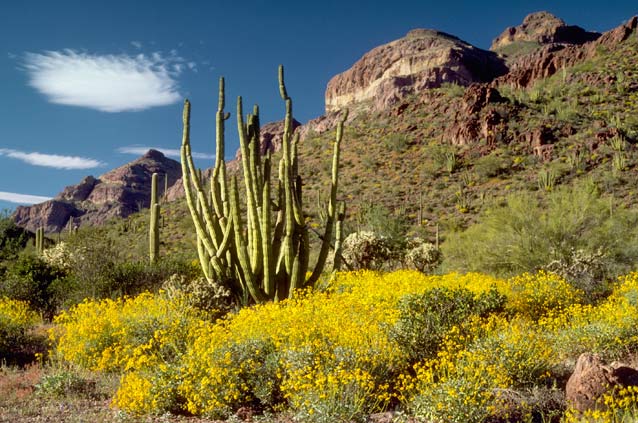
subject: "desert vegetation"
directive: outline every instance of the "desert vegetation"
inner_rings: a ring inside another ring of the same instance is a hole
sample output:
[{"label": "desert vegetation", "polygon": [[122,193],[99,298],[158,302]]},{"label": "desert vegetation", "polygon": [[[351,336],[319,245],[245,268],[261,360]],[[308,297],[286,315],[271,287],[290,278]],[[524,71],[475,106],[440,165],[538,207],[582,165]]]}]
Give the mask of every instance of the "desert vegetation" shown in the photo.
[{"label": "desert vegetation", "polygon": [[[0,220],[0,414],[11,420],[152,421],[362,422],[366,421],[429,422],[626,422],[638,420],[638,388],[617,385],[598,396],[590,409],[579,409],[565,399],[566,384],[582,353],[595,353],[607,364],[617,359],[635,368],[638,363],[638,241],[635,190],[638,104],[635,97],[636,72],[628,72],[627,49],[636,49],[636,40],[526,88],[500,87],[506,102],[487,106],[502,115],[513,116],[502,139],[543,127],[558,136],[551,158],[538,157],[521,144],[479,140],[473,147],[440,142],[447,131],[443,109],[460,106],[467,88],[449,84],[412,98],[401,117],[378,113],[357,116],[348,126],[341,117],[336,133],[310,134],[302,143],[292,136],[292,104],[280,76],[280,90],[287,107],[283,150],[261,156],[258,151],[259,115],[257,107],[244,122],[240,103],[238,110],[242,167],[231,175],[223,160],[224,93],[222,81],[217,116],[217,159],[210,181],[203,181],[189,156],[188,103],[185,109],[183,151],[186,201],[162,205],[155,195],[151,209],[105,225],[57,234],[30,233],[17,227],[7,215]],[[582,149],[594,123],[615,133],[594,148]],[[622,75],[611,87],[587,83],[593,74]]]}]

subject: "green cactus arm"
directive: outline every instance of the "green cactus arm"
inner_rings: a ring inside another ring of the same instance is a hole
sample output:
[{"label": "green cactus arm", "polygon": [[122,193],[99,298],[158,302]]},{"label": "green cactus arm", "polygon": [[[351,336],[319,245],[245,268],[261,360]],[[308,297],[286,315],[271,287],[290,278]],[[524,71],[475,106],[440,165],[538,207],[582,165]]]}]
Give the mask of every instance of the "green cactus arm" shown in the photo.
[{"label": "green cactus arm", "polygon": [[343,230],[343,221],[345,220],[346,210],[346,202],[341,201],[338,206],[336,219],[335,238],[335,243],[333,263],[333,272],[339,270],[341,266],[342,254],[342,246],[344,237]]},{"label": "green cactus arm", "polygon": [[246,194],[247,217],[246,221],[248,240],[247,247],[250,252],[249,258],[251,266],[251,274],[256,274],[260,273],[263,263],[261,247],[261,237],[259,225],[259,218],[256,201],[256,191],[257,191],[255,170],[250,166],[250,140],[247,133],[247,127],[244,122],[243,118],[242,101],[241,97],[238,97],[237,104],[237,122],[244,175]]},{"label": "green cactus arm", "polygon": [[216,115],[216,146],[215,163],[213,173],[211,180],[211,195],[215,212],[218,218],[224,216],[228,216],[228,211],[223,206],[225,197],[227,197],[228,190],[227,185],[225,169],[226,166],[225,161],[225,121],[231,116],[224,112],[225,102],[225,92],[224,77],[219,79],[219,88],[218,109]]},{"label": "green cactus arm", "polygon": [[264,291],[268,297],[273,298],[275,294],[274,265],[273,254],[273,246],[271,241],[272,219],[271,191],[270,187],[271,153],[267,152],[264,161],[262,200],[260,225],[262,241],[263,275],[263,287]]},{"label": "green cactus arm", "polygon": [[310,278],[306,281],[306,285],[313,286],[320,276],[324,268],[331,243],[333,226],[335,218],[335,210],[336,196],[338,185],[338,177],[339,163],[340,147],[343,136],[343,128],[348,115],[347,109],[338,123],[333,152],[330,197],[328,207],[328,214],[326,220],[324,233],[318,259]]},{"label": "green cactus arm", "polygon": [[151,264],[155,263],[159,257],[159,223],[160,207],[158,203],[151,204],[149,235],[149,259]]},{"label": "green cactus arm", "polygon": [[241,271],[241,277],[246,288],[255,302],[262,302],[267,299],[266,295],[262,292],[256,281],[249,258],[246,242],[244,238],[239,206],[239,196],[238,192],[237,179],[233,178],[231,185],[231,210],[234,230],[235,250]]},{"label": "green cactus arm", "polygon": [[207,252],[208,256],[213,256],[216,252],[210,235],[206,230],[203,218],[198,211],[197,201],[193,189],[192,175],[196,173],[192,167],[192,160],[187,159],[190,155],[190,147],[189,143],[190,131],[190,103],[187,99],[184,104],[183,121],[183,134],[181,152],[182,175],[186,201],[196,230],[197,237],[201,239],[204,246]]}]

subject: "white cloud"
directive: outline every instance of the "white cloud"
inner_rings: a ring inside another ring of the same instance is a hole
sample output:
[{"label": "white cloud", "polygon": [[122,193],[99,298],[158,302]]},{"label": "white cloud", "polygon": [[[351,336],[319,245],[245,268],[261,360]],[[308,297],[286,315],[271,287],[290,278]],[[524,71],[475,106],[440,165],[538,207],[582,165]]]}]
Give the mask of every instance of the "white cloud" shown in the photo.
[{"label": "white cloud", "polygon": [[142,43],[139,41],[132,41],[129,43],[137,49],[141,49],[142,47]]},{"label": "white cloud", "polygon": [[142,54],[131,56],[123,54],[117,55],[97,55],[68,50],[39,53],[26,53],[25,58],[25,67],[30,76],[29,84],[49,99],[52,103],[85,107],[107,112],[137,111],[157,106],[172,104],[182,99],[176,78],[181,72],[182,65],[176,69],[173,65],[185,62],[182,58],[173,54],[167,58],[157,51],[149,56]]},{"label": "white cloud", "polygon": [[0,201],[5,201],[13,203],[29,205],[43,202],[47,201],[51,199],[51,197],[40,196],[25,194],[6,192],[0,191]]},{"label": "white cloud", "polygon": [[[153,149],[162,152],[165,156],[178,158],[178,160],[181,156],[180,150],[174,149],[169,149],[157,147],[141,146],[127,146],[125,147],[120,147],[117,151],[124,154],[143,155],[151,149]],[[192,152],[192,157],[195,159],[214,159],[215,155],[203,153]]]},{"label": "white cloud", "polygon": [[11,149],[0,149],[0,156],[4,156],[20,160],[26,163],[37,166],[50,167],[60,169],[89,169],[103,166],[106,164],[94,159],[75,156],[66,156],[54,154],[47,154],[35,152],[29,153]]}]

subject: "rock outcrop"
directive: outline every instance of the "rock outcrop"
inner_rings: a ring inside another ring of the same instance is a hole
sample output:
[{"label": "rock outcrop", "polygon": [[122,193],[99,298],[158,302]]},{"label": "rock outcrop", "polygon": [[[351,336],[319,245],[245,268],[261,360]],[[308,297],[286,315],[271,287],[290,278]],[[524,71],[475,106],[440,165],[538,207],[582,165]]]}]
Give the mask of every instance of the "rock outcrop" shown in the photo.
[{"label": "rock outcrop", "polygon": [[580,356],[577,361],[574,372],[567,382],[566,389],[566,400],[570,406],[579,411],[584,411],[592,409],[604,408],[604,404],[600,401],[603,395],[617,387],[638,386],[638,371],[628,366],[616,363],[609,366],[604,365],[600,357],[594,354],[586,353]]},{"label": "rock outcrop", "polygon": [[593,41],[587,42],[581,45],[575,44],[548,44],[537,50],[520,57],[510,65],[509,72],[493,81],[496,85],[506,84],[521,88],[530,86],[536,80],[549,77],[553,75],[563,68],[571,67],[595,56],[600,48],[613,49],[634,34],[638,25],[638,18],[634,16],[626,23],[614,29],[604,33]]},{"label": "rock outcrop", "polygon": [[429,88],[439,87],[444,83],[454,83],[462,85],[468,85],[474,82],[488,82],[505,73],[507,69],[503,61],[494,53],[479,49],[453,36],[434,30],[419,29],[411,31],[403,38],[375,48],[366,54],[348,70],[332,78],[328,83],[325,96],[326,113],[352,105],[366,103],[374,109],[386,109],[400,101],[405,96]]},{"label": "rock outcrop", "polygon": [[113,217],[125,217],[141,209],[149,206],[151,183],[151,174],[156,173],[168,176],[168,186],[172,186],[181,176],[181,166],[177,161],[167,158],[159,151],[149,150],[145,155],[130,163],[115,169],[97,178],[90,176],[86,177],[78,184],[67,187],[53,199],[36,205],[18,207],[13,215],[17,225],[32,231],[39,227],[44,227],[46,233],[57,232],[66,226],[71,218],[74,225],[93,224],[100,224]]},{"label": "rock outcrop", "polygon": [[542,11],[527,15],[520,26],[507,28],[503,33],[494,40],[491,46],[491,50],[496,51],[501,50],[505,47],[514,43],[519,42],[536,43],[540,45],[557,43],[566,44],[583,44],[587,42],[595,40],[602,35],[596,32],[589,32],[578,26],[568,25],[562,20],[548,12]]}]

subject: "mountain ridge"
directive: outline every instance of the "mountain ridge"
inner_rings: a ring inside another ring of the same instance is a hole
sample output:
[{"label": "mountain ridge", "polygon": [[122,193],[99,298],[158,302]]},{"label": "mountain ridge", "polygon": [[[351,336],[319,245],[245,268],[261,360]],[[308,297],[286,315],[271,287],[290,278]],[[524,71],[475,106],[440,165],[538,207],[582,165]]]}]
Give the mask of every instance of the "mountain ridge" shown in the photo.
[{"label": "mountain ridge", "polygon": [[[561,167],[556,178],[560,183],[576,176],[563,169],[571,150],[592,156],[584,159],[587,172],[613,158],[608,150],[611,137],[622,136],[631,144],[636,138],[631,131],[638,130],[638,122],[631,121],[632,108],[618,109],[618,102],[638,91],[638,86],[627,67],[618,68],[616,61],[635,58],[637,17],[633,19],[584,43],[549,42],[508,62],[508,72],[487,82],[468,82],[467,87],[460,84],[442,84],[438,87],[405,91],[388,102],[351,114],[343,147],[342,166],[344,198],[354,205],[348,209],[355,214],[363,202],[374,202],[393,209],[402,208],[411,219],[431,222],[442,218],[436,214],[445,209],[446,216],[465,221],[472,216],[464,210],[478,211],[481,207],[471,205],[491,191],[500,192],[511,184],[508,178],[515,178],[523,170],[527,186],[535,169],[548,166]],[[80,184],[63,191],[53,201],[19,209],[14,216],[19,225],[31,228],[44,226],[49,233],[64,228],[64,215],[78,224],[99,224],[113,216],[125,217],[141,208],[129,205],[123,208],[117,201],[117,179],[99,183],[87,176]],[[318,170],[325,166],[321,160],[332,136],[331,131],[338,112],[331,111],[296,128],[304,140],[300,145],[301,162],[314,170],[305,178],[310,195],[320,197],[322,182]],[[616,114],[622,115],[623,126],[618,125],[609,117],[596,116],[596,102],[602,101],[605,90],[620,88],[609,97]],[[604,54],[620,49],[628,50],[613,57],[612,69],[595,72],[580,69],[578,64],[600,60],[604,61],[590,66],[608,66]],[[268,149],[277,150],[277,140],[281,135],[281,123],[276,122],[262,127],[262,144],[266,135],[270,136]],[[453,44],[458,38],[433,30],[415,30],[410,37],[442,37]],[[419,191],[432,190],[432,201],[438,201],[442,206],[415,206]],[[168,199],[175,200],[184,194],[177,172],[169,188]],[[102,203],[86,201],[97,186],[105,199]],[[465,181],[459,171],[478,174],[476,181]],[[141,192],[150,191],[150,176],[141,180]],[[448,186],[458,185],[464,188],[448,194]],[[581,97],[579,90],[596,92]],[[357,108],[359,103],[347,103],[348,108]],[[239,168],[236,160],[228,166]],[[452,171],[442,170],[450,164]],[[458,163],[445,164],[447,159]]]}]

